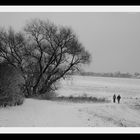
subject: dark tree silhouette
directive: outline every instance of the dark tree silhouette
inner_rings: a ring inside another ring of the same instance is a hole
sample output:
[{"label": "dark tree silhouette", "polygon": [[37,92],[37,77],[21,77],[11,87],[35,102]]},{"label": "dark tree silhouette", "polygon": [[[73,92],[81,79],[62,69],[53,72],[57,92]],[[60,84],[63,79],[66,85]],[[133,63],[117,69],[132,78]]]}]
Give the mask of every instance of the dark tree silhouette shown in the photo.
[{"label": "dark tree silhouette", "polygon": [[82,64],[88,64],[90,61],[90,54],[87,52],[79,41],[74,32],[70,28],[61,26],[57,26],[49,21],[44,21],[37,19],[33,20],[25,26],[25,31],[24,35],[20,33],[14,33],[14,31],[10,30],[8,32],[2,31],[0,33],[0,56],[4,59],[8,61],[11,65],[21,70],[23,76],[25,80],[25,83],[23,87],[24,91],[27,96],[34,95],[49,93],[57,88],[56,84],[61,78],[65,78],[68,75],[73,74],[73,72],[79,71]]}]

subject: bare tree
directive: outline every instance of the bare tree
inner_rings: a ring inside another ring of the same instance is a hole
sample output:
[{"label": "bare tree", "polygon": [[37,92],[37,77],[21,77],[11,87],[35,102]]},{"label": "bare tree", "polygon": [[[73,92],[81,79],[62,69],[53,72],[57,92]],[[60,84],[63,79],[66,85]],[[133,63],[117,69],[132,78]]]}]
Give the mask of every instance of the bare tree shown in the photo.
[{"label": "bare tree", "polygon": [[[1,32],[0,35],[0,47],[3,49],[0,49],[1,53],[1,57],[5,59],[12,65],[20,68],[24,77],[26,83],[24,87],[26,91],[29,95],[42,94],[48,93],[51,91],[56,89],[56,84],[61,78],[65,78],[68,75],[80,70],[81,64],[88,64],[90,61],[90,54],[87,52],[79,41],[74,32],[70,28],[61,26],[57,26],[49,21],[44,21],[36,19],[37,20],[33,20],[25,26],[25,37],[20,34],[12,35],[12,31],[8,34]],[[9,49],[7,49],[7,43],[12,41],[13,44],[8,46]],[[8,36],[14,36],[14,39],[13,39],[7,40]],[[6,36],[3,40],[2,36]]]}]

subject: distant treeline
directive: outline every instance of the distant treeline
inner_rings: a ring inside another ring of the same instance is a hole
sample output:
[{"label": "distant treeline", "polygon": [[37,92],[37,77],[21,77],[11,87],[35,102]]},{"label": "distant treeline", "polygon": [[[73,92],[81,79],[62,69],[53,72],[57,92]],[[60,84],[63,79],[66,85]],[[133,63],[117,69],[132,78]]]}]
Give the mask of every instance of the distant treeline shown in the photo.
[{"label": "distant treeline", "polygon": [[140,73],[137,73],[137,72],[133,74],[127,73],[129,72],[125,73],[118,72],[110,73],[104,73],[90,72],[81,72],[79,73],[75,73],[75,75],[89,76],[93,76],[106,77],[113,77],[126,78],[133,78],[140,79]]}]

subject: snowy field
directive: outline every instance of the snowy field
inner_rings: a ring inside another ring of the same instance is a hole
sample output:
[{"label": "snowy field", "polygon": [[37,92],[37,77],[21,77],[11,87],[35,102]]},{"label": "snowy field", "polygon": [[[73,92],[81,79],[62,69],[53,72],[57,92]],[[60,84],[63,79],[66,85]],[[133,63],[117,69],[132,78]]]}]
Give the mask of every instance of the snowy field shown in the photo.
[{"label": "snowy field", "polygon": [[[71,96],[69,95],[76,96],[85,95],[89,96],[98,97],[105,97],[111,101],[108,103],[76,103],[40,100],[30,99],[26,99],[23,105],[21,106],[14,107],[0,108],[0,126],[3,127],[140,127],[140,79],[114,78],[93,77],[79,76],[75,76],[71,79],[67,80],[61,80],[61,88],[56,92],[60,95]],[[114,93],[122,95],[121,104],[112,103],[112,97]]]},{"label": "snowy field", "polygon": [[115,78],[101,77],[83,76],[73,76],[73,78],[66,80],[62,80],[61,83],[61,87],[57,93],[60,95],[69,96],[71,95],[76,96],[83,95],[85,94],[89,96],[104,97],[110,98],[112,99],[113,94],[119,94],[124,98],[139,98],[140,96],[140,79],[121,78]]}]

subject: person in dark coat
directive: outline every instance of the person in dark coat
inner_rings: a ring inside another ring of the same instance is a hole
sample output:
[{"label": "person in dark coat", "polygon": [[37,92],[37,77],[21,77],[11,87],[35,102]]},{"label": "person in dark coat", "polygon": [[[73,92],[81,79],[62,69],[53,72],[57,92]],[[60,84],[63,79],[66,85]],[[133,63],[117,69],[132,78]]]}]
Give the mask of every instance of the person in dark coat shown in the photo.
[{"label": "person in dark coat", "polygon": [[121,96],[119,94],[117,97],[118,103],[120,103]]},{"label": "person in dark coat", "polygon": [[113,97],[113,101],[115,104],[116,99],[116,95],[114,93]]}]

